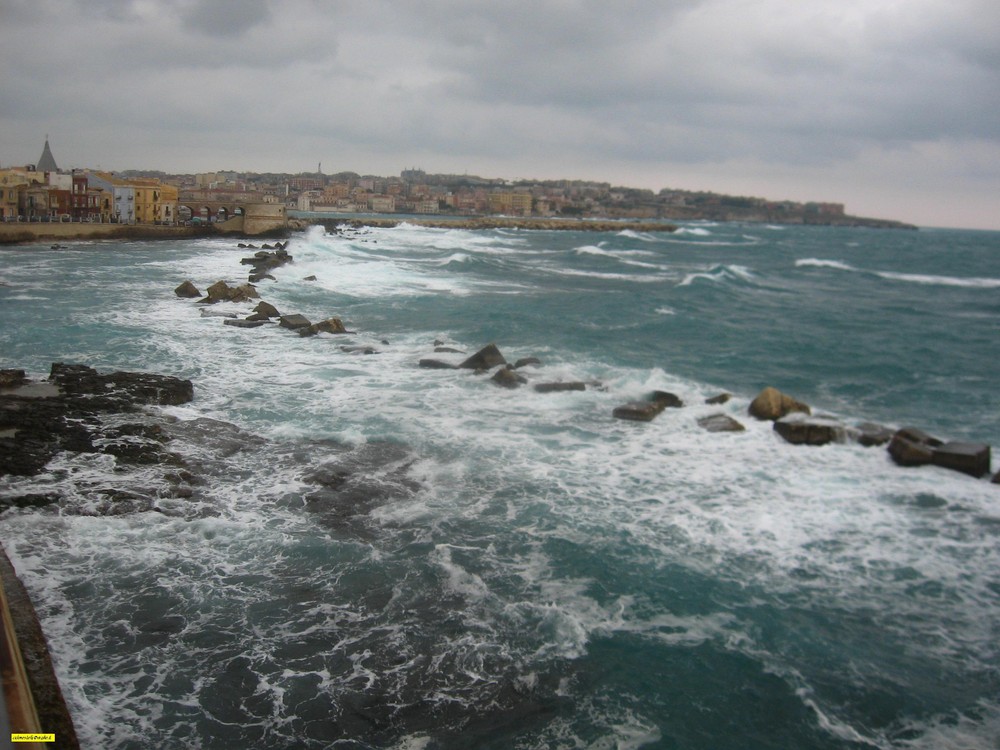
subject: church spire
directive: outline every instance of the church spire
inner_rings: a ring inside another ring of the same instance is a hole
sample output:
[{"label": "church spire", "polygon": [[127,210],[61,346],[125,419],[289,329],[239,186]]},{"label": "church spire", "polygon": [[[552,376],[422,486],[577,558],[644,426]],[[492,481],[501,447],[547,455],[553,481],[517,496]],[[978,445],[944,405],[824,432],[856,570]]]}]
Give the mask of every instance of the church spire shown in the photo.
[{"label": "church spire", "polygon": [[37,164],[36,169],[39,172],[57,172],[58,169],[50,148],[47,134],[42,154]]}]

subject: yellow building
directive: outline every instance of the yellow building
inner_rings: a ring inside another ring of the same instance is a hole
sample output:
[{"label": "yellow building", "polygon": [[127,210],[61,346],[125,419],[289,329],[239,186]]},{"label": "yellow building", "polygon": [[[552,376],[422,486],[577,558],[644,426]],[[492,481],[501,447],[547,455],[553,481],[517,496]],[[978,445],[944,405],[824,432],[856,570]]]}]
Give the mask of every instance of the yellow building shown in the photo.
[{"label": "yellow building", "polygon": [[157,179],[135,179],[128,182],[134,187],[135,195],[135,222],[141,224],[173,224],[177,219],[177,207],[179,195],[179,191],[176,186],[163,184]]},{"label": "yellow building", "polygon": [[521,192],[496,192],[488,194],[488,209],[490,213],[510,215],[529,216],[532,211],[533,196],[529,193]]},{"label": "yellow building", "polygon": [[18,217],[19,213],[18,207],[19,203],[18,192],[18,186],[26,187],[35,182],[40,183],[44,182],[44,174],[35,176],[37,173],[28,171],[23,168],[9,169],[0,170],[0,221]]}]

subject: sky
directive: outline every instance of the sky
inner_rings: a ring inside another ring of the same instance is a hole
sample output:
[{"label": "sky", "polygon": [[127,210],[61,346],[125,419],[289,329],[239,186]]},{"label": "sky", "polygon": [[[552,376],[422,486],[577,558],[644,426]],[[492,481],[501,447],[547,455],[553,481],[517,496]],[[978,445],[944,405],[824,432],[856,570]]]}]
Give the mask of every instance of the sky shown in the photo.
[{"label": "sky", "polygon": [[923,226],[1000,229],[1000,1],[980,0],[420,0],[0,0],[0,167],[37,162],[47,134],[59,168],[148,169],[173,173],[238,172],[352,172],[388,176],[407,168],[511,179],[582,179],[638,188],[700,190],[781,200],[840,202],[853,215],[901,220]]}]

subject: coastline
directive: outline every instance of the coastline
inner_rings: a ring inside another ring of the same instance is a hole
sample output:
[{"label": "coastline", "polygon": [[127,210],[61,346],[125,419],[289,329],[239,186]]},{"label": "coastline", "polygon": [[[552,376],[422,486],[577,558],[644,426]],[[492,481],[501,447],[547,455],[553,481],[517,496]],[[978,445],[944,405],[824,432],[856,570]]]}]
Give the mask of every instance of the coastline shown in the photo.
[{"label": "coastline", "polygon": [[560,231],[584,231],[603,232],[628,230],[638,232],[674,232],[679,227],[668,222],[601,219],[576,219],[562,218],[489,216],[483,217],[396,218],[369,216],[353,218],[294,218],[289,220],[290,227],[320,225],[331,231],[335,226],[392,228],[404,224],[433,228],[477,230],[505,229]]}]

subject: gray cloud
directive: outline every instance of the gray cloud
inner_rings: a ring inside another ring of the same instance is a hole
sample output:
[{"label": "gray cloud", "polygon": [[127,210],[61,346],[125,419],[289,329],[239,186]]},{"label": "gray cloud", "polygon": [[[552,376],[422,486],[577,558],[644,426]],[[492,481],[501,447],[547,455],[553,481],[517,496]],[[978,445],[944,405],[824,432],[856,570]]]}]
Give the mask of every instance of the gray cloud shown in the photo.
[{"label": "gray cloud", "polygon": [[843,200],[854,212],[876,214],[905,203],[895,197],[912,192],[926,217],[928,196],[912,186],[948,174],[948,190],[935,205],[942,216],[956,202],[1000,216],[982,193],[997,194],[1000,178],[1000,6],[993,0],[757,0],[632,0],[616,3],[582,0],[394,3],[386,0],[342,4],[311,0],[89,0],[0,0],[0,126],[6,134],[0,164],[36,159],[38,132],[52,132],[54,149],[75,163],[201,171],[219,168],[307,170],[319,160],[332,168],[389,173],[417,162],[431,171],[466,170],[503,176],[582,177],[654,187],[674,186],[748,192],[778,198]]}]

